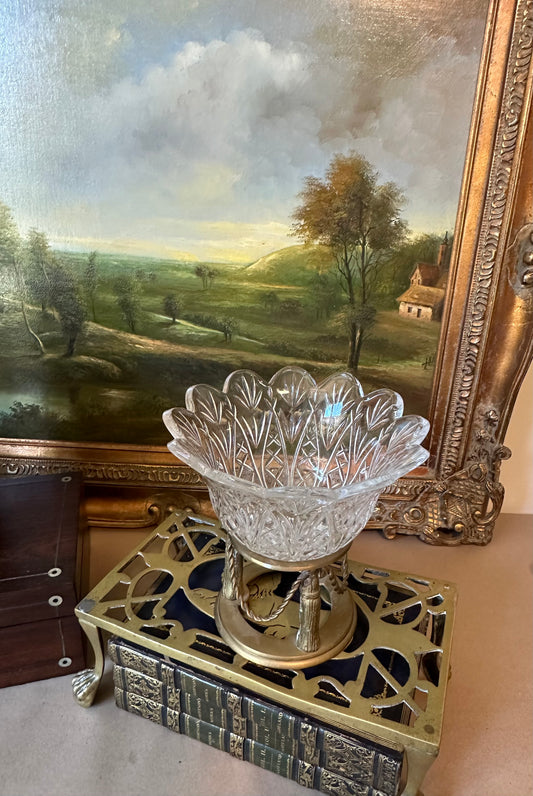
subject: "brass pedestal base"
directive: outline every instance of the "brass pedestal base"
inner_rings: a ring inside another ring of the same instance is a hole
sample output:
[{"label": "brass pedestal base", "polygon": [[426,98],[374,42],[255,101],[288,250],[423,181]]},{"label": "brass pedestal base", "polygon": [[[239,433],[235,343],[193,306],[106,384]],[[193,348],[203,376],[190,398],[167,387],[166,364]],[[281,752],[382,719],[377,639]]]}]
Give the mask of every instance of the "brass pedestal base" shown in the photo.
[{"label": "brass pedestal base", "polygon": [[219,594],[215,608],[215,620],[220,634],[229,646],[241,655],[251,661],[268,667],[298,669],[318,664],[335,656],[342,651],[353,637],[356,621],[356,614],[351,592],[345,592],[334,597],[329,615],[324,624],[320,626],[320,643],[316,650],[309,652],[300,650],[296,643],[298,627],[287,628],[285,623],[275,626],[273,631],[276,635],[268,635],[268,629],[263,633],[251,626],[244,617],[236,600],[230,600]]},{"label": "brass pedestal base", "polygon": [[[356,623],[356,613],[353,597],[344,580],[346,561],[346,550],[339,551],[318,561],[282,562],[254,554],[241,544],[228,540],[226,548],[226,561],[222,589],[217,598],[215,609],[215,619],[219,633],[232,649],[252,662],[275,668],[299,669],[319,664],[340,653],[353,637]],[[292,584],[283,586],[281,582],[284,573],[288,573]]]}]

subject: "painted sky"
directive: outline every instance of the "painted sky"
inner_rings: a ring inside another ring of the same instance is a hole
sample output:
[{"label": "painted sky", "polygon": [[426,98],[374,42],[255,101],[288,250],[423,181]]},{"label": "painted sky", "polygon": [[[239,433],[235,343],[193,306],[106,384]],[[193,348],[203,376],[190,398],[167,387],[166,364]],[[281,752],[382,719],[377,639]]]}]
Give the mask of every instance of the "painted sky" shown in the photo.
[{"label": "painted sky", "polygon": [[369,158],[384,179],[397,181],[409,198],[404,214],[414,232],[453,229],[487,6],[486,0],[171,0],[12,0],[0,7],[0,199],[10,206],[23,233],[33,225],[46,232],[55,246],[148,254],[246,262],[296,241],[287,237],[291,214],[306,175],[322,176],[333,154],[357,151]]}]

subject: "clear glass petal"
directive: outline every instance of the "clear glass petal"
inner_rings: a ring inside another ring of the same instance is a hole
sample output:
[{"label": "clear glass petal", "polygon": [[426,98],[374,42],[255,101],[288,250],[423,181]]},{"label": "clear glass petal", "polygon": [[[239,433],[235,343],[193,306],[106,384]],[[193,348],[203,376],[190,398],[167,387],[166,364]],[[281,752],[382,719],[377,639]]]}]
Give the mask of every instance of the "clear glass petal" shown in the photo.
[{"label": "clear glass petal", "polygon": [[303,368],[288,366],[275,373],[268,383],[252,371],[238,370],[228,376],[222,392],[207,385],[197,385],[186,391],[186,409],[170,409],[162,417],[173,438],[169,449],[199,472],[206,480],[215,511],[226,529],[250,550],[273,559],[295,561],[316,559],[346,547],[366,524],[383,489],[426,460],[428,453],[420,444],[430,428],[426,419],[416,416],[403,416],[403,399],[395,392],[386,388],[364,395],[360,383],[349,373],[334,374],[319,384]]}]

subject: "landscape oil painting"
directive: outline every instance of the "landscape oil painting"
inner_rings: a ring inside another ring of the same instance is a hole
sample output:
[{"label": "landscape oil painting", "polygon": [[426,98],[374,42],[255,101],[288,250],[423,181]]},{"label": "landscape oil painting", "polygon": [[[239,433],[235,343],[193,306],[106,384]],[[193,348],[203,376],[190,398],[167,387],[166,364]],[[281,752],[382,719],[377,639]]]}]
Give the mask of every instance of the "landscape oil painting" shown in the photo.
[{"label": "landscape oil painting", "polygon": [[188,386],[203,381],[220,387],[233,369],[250,368],[267,378],[286,364],[302,365],[318,379],[346,368],[356,374],[365,390],[391,386],[403,395],[407,412],[427,414],[473,101],[485,26],[487,0],[174,0],[13,0],[1,7],[0,169],[0,436],[7,438],[162,445],[168,440],[161,412],[182,402]]}]

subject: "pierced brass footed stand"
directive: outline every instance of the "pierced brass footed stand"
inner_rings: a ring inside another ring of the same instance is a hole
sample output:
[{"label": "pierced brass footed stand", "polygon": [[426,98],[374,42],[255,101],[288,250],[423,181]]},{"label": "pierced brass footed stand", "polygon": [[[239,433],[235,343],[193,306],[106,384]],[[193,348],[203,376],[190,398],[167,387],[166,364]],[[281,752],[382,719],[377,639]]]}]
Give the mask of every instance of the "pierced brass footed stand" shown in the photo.
[{"label": "pierced brass footed stand", "polygon": [[[356,623],[356,612],[352,595],[346,586],[348,571],[346,560],[347,548],[317,560],[294,562],[278,561],[255,554],[234,540],[228,538],[222,589],[216,601],[215,618],[219,634],[234,650],[250,661],[269,667],[298,669],[318,664],[341,653],[353,636]],[[293,583],[282,598],[275,593],[282,572],[295,572]],[[299,592],[299,604],[293,599]],[[253,626],[265,625],[265,631]]]},{"label": "pierced brass footed stand", "polygon": [[[341,606],[347,595],[337,593],[327,579],[329,566],[342,590],[343,582],[357,613],[357,631],[343,651],[327,663],[309,671],[295,664],[283,671],[249,663],[248,655],[234,654],[227,642],[222,640],[214,622],[216,596],[223,591],[216,609],[220,628],[225,608],[247,632],[244,643],[272,653],[271,642],[286,641],[278,658],[287,654],[286,639],[292,639],[292,651],[298,656],[320,654],[320,649],[306,653],[296,645],[301,610],[305,627],[308,610],[313,615],[317,588],[309,588],[309,606],[287,596],[299,573],[278,571],[259,559],[242,566],[245,572],[238,575],[244,551],[233,548],[222,584],[221,579],[228,539],[218,521],[184,510],[170,515],[109,572],[75,610],[95,653],[95,668],[74,677],[74,696],[80,705],[90,706],[103,671],[102,631],[136,645],[133,659],[122,658],[122,665],[134,667],[135,660],[153,653],[214,678],[271,703],[278,710],[307,716],[311,722],[350,735],[351,739],[370,740],[406,755],[408,766],[401,796],[418,796],[423,777],[439,751],[450,662],[456,591],[451,583],[408,573],[385,570],[349,560],[346,565],[325,560],[313,562],[321,587],[322,601],[318,624],[319,647],[326,644],[330,625],[334,636],[340,616],[326,592]],[[260,632],[261,623],[244,619],[231,596],[231,579],[238,576],[249,591],[243,596],[251,611],[264,617],[281,608],[281,613]],[[368,790],[362,773],[378,771],[385,780],[390,769],[377,763],[373,750],[369,757],[358,757],[362,792]],[[392,780],[378,792],[399,796]],[[150,677],[159,677],[157,668],[150,668]],[[302,580],[310,570],[302,568]]]}]

